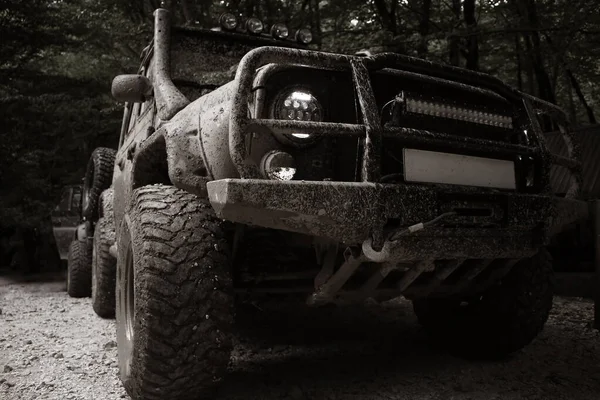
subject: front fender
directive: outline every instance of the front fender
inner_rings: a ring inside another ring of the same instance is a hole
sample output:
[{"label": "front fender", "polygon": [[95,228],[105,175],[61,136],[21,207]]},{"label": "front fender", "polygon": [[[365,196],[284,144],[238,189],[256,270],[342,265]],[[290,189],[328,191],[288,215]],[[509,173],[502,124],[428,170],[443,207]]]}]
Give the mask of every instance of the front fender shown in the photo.
[{"label": "front fender", "polygon": [[229,114],[232,82],[200,98],[182,110],[170,121],[164,124],[140,144],[133,161],[133,170],[132,189],[154,183],[169,183],[177,187],[200,196],[207,197],[206,183],[212,179],[234,178],[238,177],[237,171],[231,161],[228,144],[229,134]]},{"label": "front fender", "polygon": [[198,128],[190,129],[190,126],[177,126],[173,129],[166,132],[165,138],[168,169],[168,175],[174,186],[203,197],[207,196],[206,184],[210,179],[207,172],[198,134]]}]

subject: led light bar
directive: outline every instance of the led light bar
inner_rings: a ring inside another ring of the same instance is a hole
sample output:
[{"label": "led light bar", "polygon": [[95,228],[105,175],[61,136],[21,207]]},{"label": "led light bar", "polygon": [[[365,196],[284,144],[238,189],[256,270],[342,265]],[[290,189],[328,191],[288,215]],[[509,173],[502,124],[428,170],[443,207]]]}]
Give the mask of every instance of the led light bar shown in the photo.
[{"label": "led light bar", "polygon": [[406,111],[412,113],[439,117],[492,126],[509,129],[513,128],[512,118],[508,116],[458,107],[441,103],[437,103],[414,99],[407,98],[405,102],[406,106]]}]

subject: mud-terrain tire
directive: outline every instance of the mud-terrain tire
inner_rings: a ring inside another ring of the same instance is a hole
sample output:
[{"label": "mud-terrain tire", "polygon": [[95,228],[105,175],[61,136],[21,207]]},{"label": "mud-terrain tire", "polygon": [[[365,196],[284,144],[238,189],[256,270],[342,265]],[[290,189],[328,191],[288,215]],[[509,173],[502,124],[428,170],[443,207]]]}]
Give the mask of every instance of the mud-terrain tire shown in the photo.
[{"label": "mud-terrain tire", "polygon": [[105,190],[101,193],[98,208],[99,218],[103,218],[109,222],[114,224],[114,213],[113,202],[114,194],[113,187]]},{"label": "mud-terrain tire", "polygon": [[552,260],[547,250],[543,249],[536,256],[519,261],[499,283],[477,296],[467,299],[423,299],[414,301],[413,306],[420,323],[428,330],[435,343],[457,356],[472,359],[498,359],[523,348],[535,339],[542,330],[547,320],[552,307],[553,295],[553,277]]},{"label": "mud-terrain tire", "polygon": [[111,186],[116,152],[115,150],[107,148],[96,148],[92,153],[87,165],[83,188],[82,203],[82,215],[89,221],[96,221],[98,217],[98,206],[101,193]]},{"label": "mud-terrain tire", "polygon": [[96,225],[93,242],[92,277],[92,303],[93,309],[97,315],[103,318],[112,318],[115,314],[115,296],[116,274],[116,259],[112,257],[109,251],[110,247],[115,241],[115,231],[112,222],[104,218],[100,218]]},{"label": "mud-terrain tire", "polygon": [[85,240],[76,240],[72,241],[69,248],[69,252],[67,264],[67,292],[69,296],[74,298],[89,297],[91,294],[91,273],[92,255],[91,240],[83,239]]},{"label": "mud-terrain tire", "polygon": [[131,205],[118,232],[117,288],[116,305],[118,357],[121,380],[132,399],[173,399],[203,398],[202,392],[207,393],[226,371],[233,343],[232,332],[234,324],[234,301],[230,271],[230,245],[221,220],[216,217],[208,201],[174,187],[162,185],[153,185],[135,189]]}]

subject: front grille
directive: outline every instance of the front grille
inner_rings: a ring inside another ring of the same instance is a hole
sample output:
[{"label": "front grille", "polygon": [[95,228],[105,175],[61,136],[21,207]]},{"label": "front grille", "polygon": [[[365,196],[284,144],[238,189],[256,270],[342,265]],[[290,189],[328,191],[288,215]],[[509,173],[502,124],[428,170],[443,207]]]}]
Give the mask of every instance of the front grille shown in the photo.
[{"label": "front grille", "polygon": [[[410,148],[516,161],[519,157],[513,153],[502,152],[495,147],[507,144],[521,144],[523,133],[514,117],[516,113],[513,105],[505,98],[491,91],[473,86],[411,72],[389,69],[383,69],[370,74],[373,90],[381,116],[382,129],[393,128],[409,129],[413,135],[441,134],[448,140],[440,140],[427,143],[407,143],[407,138],[384,134],[382,149],[381,166],[381,175],[384,181],[390,183],[404,183],[403,149]],[[487,141],[486,145],[463,148],[453,148],[452,142],[460,142],[464,138],[469,138]],[[519,176],[524,174],[517,171],[517,182],[524,181]],[[522,164],[517,163],[517,170],[522,168]]]},{"label": "front grille", "polygon": [[492,92],[440,79],[435,79],[417,74],[410,74],[402,71],[385,70],[370,74],[378,108],[381,112],[382,123],[387,126],[397,126],[443,133],[463,137],[469,137],[517,144],[516,138],[519,134],[513,123],[514,109],[506,99]]}]

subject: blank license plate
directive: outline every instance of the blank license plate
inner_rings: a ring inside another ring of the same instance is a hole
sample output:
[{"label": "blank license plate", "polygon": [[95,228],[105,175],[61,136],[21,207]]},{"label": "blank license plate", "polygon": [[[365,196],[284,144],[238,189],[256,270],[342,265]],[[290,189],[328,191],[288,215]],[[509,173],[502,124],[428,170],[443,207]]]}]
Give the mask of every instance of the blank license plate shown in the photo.
[{"label": "blank license plate", "polygon": [[403,155],[404,159],[404,172],[405,180],[409,182],[421,182],[497,188],[508,189],[516,189],[514,165],[513,161],[493,159],[456,154],[410,149],[404,149]]}]

